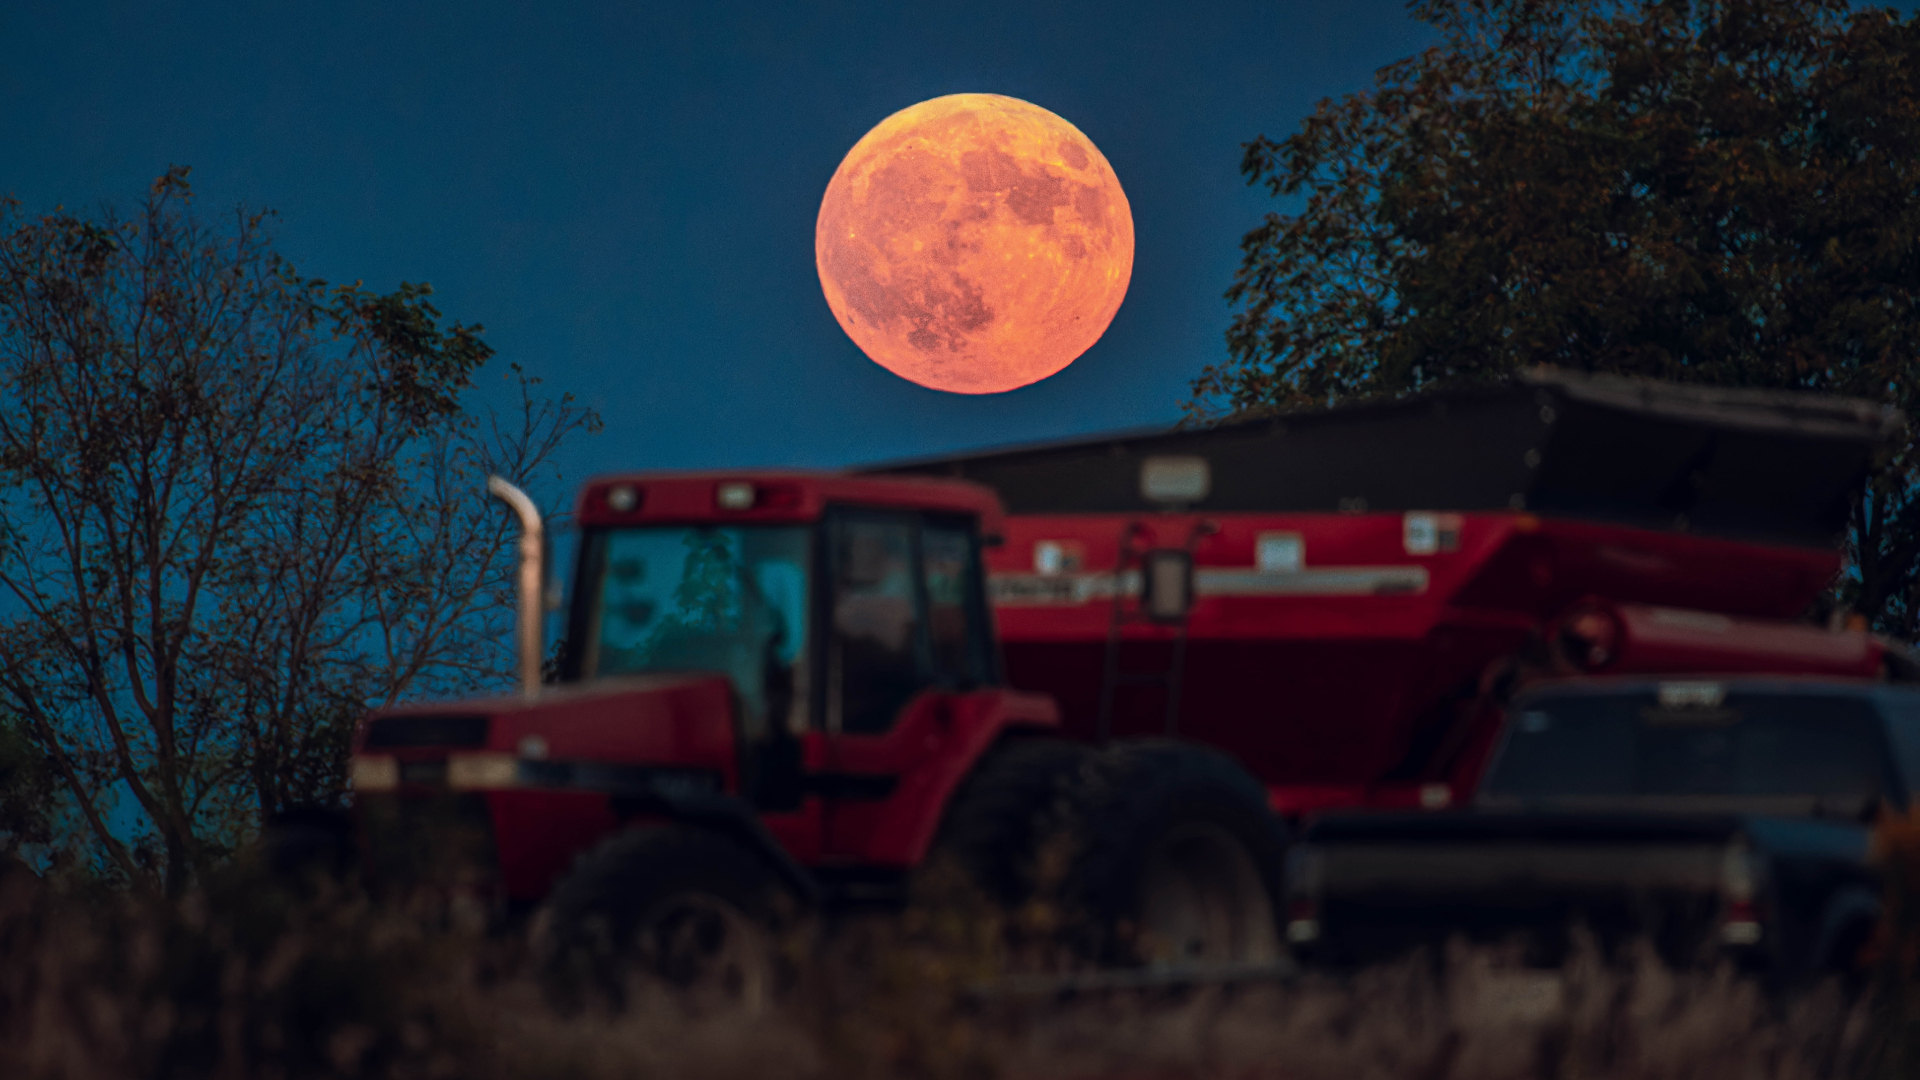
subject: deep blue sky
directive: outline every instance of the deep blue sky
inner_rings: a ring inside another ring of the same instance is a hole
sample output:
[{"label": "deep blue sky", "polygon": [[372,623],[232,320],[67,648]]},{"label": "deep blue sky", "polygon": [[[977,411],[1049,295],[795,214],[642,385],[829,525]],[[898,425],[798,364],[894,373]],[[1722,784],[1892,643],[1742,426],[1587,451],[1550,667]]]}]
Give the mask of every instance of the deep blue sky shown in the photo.
[{"label": "deep blue sky", "polygon": [[[203,210],[244,203],[280,211],[280,249],[305,273],[389,289],[402,280],[431,282],[448,317],[484,323],[502,369],[509,359],[600,409],[607,429],[566,452],[568,482],[611,469],[765,464],[830,466],[1174,420],[1197,369],[1221,356],[1238,239],[1271,204],[1237,175],[1242,141],[1291,131],[1320,98],[1365,87],[1375,67],[1419,49],[1428,37],[1397,0],[997,2],[509,5],[496,3],[124,4],[16,0],[0,4],[0,186],[33,210],[134,201],[169,163],[189,164]],[[1132,202],[1138,251],[1128,298],[1103,340],[1062,374],[1009,394],[974,397],[920,389],[868,361],[841,332],[821,296],[811,253],[818,199],[846,150],[883,116],[926,98],[967,90],[1023,97],[1068,118],[1107,154]]]}]

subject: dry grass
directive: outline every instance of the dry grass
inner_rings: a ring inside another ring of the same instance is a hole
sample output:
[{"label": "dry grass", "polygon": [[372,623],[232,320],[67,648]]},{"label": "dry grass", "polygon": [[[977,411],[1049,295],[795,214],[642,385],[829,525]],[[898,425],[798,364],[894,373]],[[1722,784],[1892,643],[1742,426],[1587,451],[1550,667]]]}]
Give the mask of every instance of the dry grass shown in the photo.
[{"label": "dry grass", "polygon": [[0,882],[0,1076],[22,1080],[149,1078],[651,1078],[952,1078],[1190,1077],[1417,1080],[1531,1078],[1783,1078],[1900,1074],[1908,996],[1901,992],[1849,1010],[1831,988],[1782,1004],[1724,973],[1676,974],[1647,961],[1622,971],[1585,958],[1546,980],[1501,968],[1489,954],[1459,951],[1440,964],[1406,964],[1291,984],[1091,996],[1080,1001],[984,996],[969,991],[998,961],[984,944],[992,935],[953,913],[928,914],[835,937],[835,946],[799,957],[795,985],[772,1016],[690,1015],[673,1000],[653,994],[622,1015],[549,1009],[516,942],[466,934],[430,906],[384,911],[345,891],[299,899],[239,881],[178,906],[66,889],[18,873]]}]

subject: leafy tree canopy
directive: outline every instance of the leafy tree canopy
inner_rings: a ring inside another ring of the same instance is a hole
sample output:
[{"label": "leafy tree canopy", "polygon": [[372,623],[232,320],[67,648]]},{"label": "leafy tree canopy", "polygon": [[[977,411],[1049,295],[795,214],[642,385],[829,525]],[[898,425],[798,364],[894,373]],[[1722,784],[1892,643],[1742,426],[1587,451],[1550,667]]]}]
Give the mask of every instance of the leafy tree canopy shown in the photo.
[{"label": "leafy tree canopy", "polygon": [[[1243,262],[1227,295],[1237,309],[1227,336],[1229,360],[1202,371],[1187,410],[1195,417],[1409,394],[1445,383],[1501,380],[1530,364],[1732,386],[1813,389],[1896,404],[1920,433],[1920,23],[1883,10],[1856,10],[1843,0],[1417,0],[1411,10],[1438,30],[1439,44],[1379,71],[1372,89],[1321,104],[1292,136],[1247,143],[1242,172],[1298,208],[1271,214],[1242,240]],[[1910,442],[1877,476],[1854,516],[1855,570],[1841,586],[1846,599],[1896,635],[1920,635],[1920,503],[1915,494],[1920,455]]]}]

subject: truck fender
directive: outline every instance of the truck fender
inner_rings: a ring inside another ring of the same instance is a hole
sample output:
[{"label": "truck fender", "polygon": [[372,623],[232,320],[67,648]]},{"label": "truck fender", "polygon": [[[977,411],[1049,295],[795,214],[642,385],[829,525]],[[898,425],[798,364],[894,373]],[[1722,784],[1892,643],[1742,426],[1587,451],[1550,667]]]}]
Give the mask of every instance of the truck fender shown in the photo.
[{"label": "truck fender", "polygon": [[1861,886],[1850,886],[1841,890],[1829,900],[1823,912],[1815,938],[1815,947],[1808,959],[1810,967],[1816,970],[1831,968],[1845,969],[1853,964],[1854,956],[1836,956],[1836,952],[1845,946],[1855,949],[1864,942],[1864,937],[1849,943],[1848,937],[1863,930],[1868,933],[1879,921],[1881,909],[1880,897],[1873,891]]}]

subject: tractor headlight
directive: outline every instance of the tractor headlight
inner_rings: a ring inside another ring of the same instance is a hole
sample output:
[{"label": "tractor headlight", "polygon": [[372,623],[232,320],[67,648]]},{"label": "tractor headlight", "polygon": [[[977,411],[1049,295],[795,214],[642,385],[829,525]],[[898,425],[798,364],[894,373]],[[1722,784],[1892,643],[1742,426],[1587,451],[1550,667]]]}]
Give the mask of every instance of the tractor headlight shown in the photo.
[{"label": "tractor headlight", "polygon": [[357,755],[351,758],[349,765],[349,784],[353,791],[360,793],[393,791],[399,787],[400,771],[397,759],[389,755]]},{"label": "tractor headlight", "polygon": [[472,791],[511,788],[519,786],[520,776],[520,759],[513,754],[497,752],[450,753],[446,767],[446,781],[449,789]]}]

